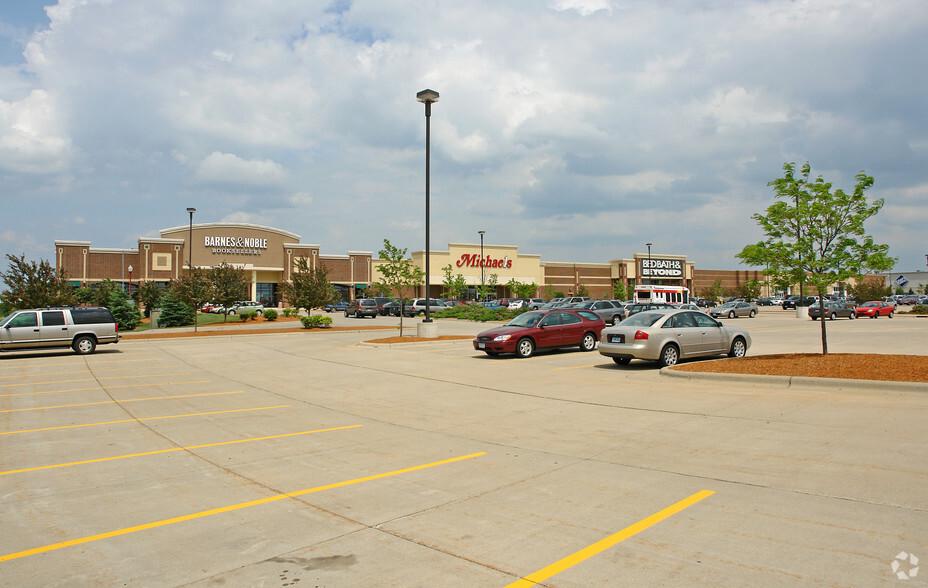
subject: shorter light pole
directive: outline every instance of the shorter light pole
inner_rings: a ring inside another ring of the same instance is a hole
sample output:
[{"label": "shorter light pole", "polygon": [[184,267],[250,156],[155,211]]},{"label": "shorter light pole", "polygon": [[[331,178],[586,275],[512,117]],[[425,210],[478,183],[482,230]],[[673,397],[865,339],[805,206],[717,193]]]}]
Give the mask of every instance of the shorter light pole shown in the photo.
[{"label": "shorter light pole", "polygon": [[484,236],[487,231],[481,230],[477,232],[480,236],[480,258],[481,280],[480,296],[483,296],[485,286],[484,281]]},{"label": "shorter light pole", "polygon": [[648,285],[652,284],[651,273],[652,272],[651,265],[651,249],[652,243],[648,242],[646,245],[648,249]]},{"label": "shorter light pole", "polygon": [[131,299],[132,295],[132,280],[133,266],[129,265],[127,269],[128,270],[129,278],[129,296]]},{"label": "shorter light pole", "polygon": [[186,209],[189,214],[190,221],[189,222],[189,233],[187,246],[188,248],[188,274],[192,276],[192,250],[193,246],[192,241],[192,227],[193,215],[197,210],[191,206]]}]

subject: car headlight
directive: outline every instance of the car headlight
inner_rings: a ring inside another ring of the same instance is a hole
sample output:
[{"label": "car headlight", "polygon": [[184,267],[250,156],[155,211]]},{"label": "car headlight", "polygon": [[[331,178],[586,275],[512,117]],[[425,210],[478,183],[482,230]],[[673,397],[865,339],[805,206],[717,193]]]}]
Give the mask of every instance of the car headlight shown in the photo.
[{"label": "car headlight", "polygon": [[506,341],[510,339],[511,335],[501,335],[494,338],[493,341],[496,342]]}]

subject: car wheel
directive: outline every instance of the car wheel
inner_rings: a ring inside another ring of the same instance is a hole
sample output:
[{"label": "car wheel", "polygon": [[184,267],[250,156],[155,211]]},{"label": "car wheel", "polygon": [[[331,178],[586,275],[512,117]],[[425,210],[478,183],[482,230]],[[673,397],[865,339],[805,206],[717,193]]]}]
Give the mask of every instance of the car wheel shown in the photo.
[{"label": "car wheel", "polygon": [[93,353],[97,344],[93,337],[84,335],[86,336],[81,336],[75,339],[72,344],[72,348],[76,353],[84,355]]},{"label": "car wheel", "polygon": [[876,319],[878,315],[879,314],[875,313],[873,314],[872,314],[870,318],[872,319]]},{"label": "car wheel", "polygon": [[728,318],[731,319],[735,318],[735,313],[734,311],[730,311],[728,315]]},{"label": "car wheel", "polygon": [[750,318],[754,318],[756,316],[756,312],[753,310],[752,309],[749,315]]},{"label": "car wheel", "polygon": [[355,318],[359,318],[358,319],[362,318],[362,314],[359,309],[355,314]]},{"label": "car wheel", "polygon": [[524,358],[528,358],[532,356],[535,350],[535,346],[532,340],[528,338],[524,338],[519,340],[516,347],[516,352],[519,357]]},{"label": "car wheel", "polygon": [[832,321],[836,319],[836,313],[832,313],[829,318]]},{"label": "car wheel", "polygon": [[852,312],[849,315],[849,320],[854,320],[856,317],[856,313]]},{"label": "car wheel", "polygon": [[893,318],[894,313],[892,312],[894,311],[890,311],[889,315],[888,313],[888,318]]},{"label": "car wheel", "polygon": [[344,313],[344,317],[347,318],[349,317],[349,314],[347,310],[345,310]]},{"label": "car wheel", "polygon": [[617,324],[617,323],[621,321],[621,316],[619,315],[614,315],[611,320],[611,325],[613,326]]},{"label": "car wheel", "polygon": [[730,358],[731,357],[744,357],[746,353],[746,344],[744,339],[738,336],[733,342],[730,350],[728,354]]},{"label": "car wheel", "polygon": [[586,333],[581,341],[580,346],[581,351],[587,352],[591,351],[595,348],[596,344],[596,336],[592,333]]},{"label": "car wheel", "polygon": [[612,358],[615,363],[619,365],[626,365],[630,363],[630,358],[624,357],[614,357]]},{"label": "car wheel", "polygon": [[815,316],[811,317],[810,316],[811,320],[816,321],[818,317],[813,317]]},{"label": "car wheel", "polygon": [[234,310],[230,310],[229,309],[228,314],[234,316],[236,315],[236,311]]},{"label": "car wheel", "polygon": [[679,359],[679,350],[674,344],[667,344],[662,350],[660,355],[659,364],[662,366],[671,366],[676,365]]}]

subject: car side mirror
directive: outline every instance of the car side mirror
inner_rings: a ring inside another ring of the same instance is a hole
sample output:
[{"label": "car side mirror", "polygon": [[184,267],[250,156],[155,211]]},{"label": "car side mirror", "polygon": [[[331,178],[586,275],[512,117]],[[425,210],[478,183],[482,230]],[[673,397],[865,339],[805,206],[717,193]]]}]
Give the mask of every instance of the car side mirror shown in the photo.
[{"label": "car side mirror", "polygon": [[723,325],[724,324],[720,321],[717,321],[718,324],[717,325],[718,327],[722,327]]}]

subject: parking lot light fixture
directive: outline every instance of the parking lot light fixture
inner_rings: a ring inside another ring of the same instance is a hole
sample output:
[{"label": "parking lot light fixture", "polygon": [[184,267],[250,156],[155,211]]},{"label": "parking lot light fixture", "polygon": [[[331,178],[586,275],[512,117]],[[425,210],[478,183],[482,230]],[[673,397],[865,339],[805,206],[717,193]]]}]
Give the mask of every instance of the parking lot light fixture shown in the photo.
[{"label": "parking lot light fixture", "polygon": [[430,275],[430,248],[429,237],[430,225],[429,223],[430,213],[430,126],[431,104],[439,100],[439,93],[433,90],[427,89],[417,93],[417,100],[425,105],[426,129],[426,171],[425,176],[426,180],[425,199],[425,297],[426,301],[424,322],[431,323],[430,310],[430,293],[429,289]]},{"label": "parking lot light fixture", "polygon": [[651,250],[652,242],[646,243],[648,251],[648,285],[652,284],[652,280],[651,255]]}]

